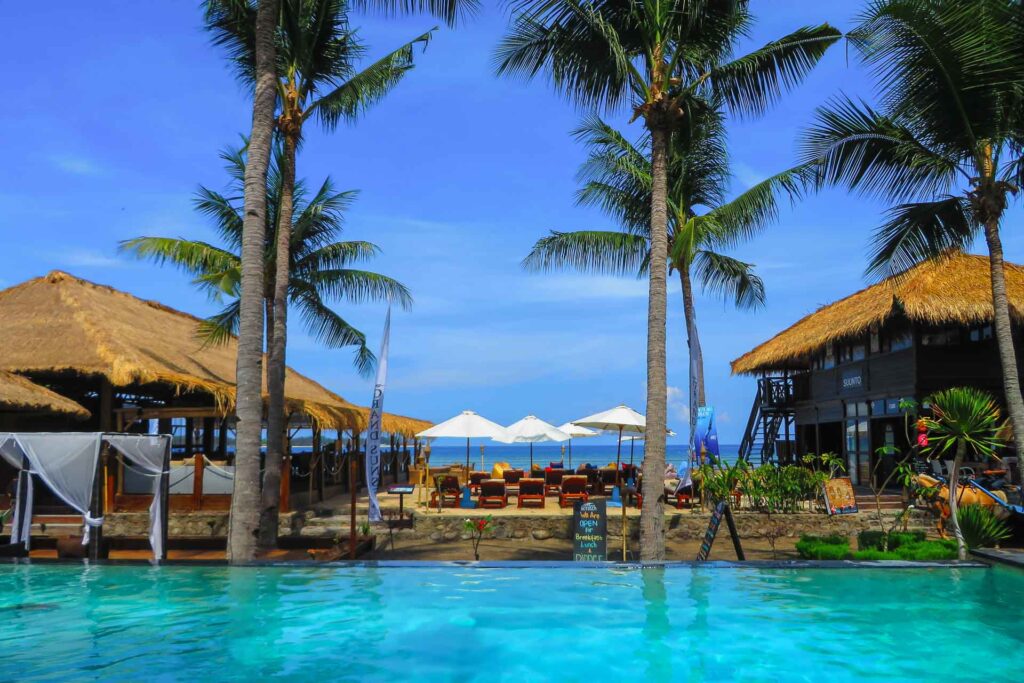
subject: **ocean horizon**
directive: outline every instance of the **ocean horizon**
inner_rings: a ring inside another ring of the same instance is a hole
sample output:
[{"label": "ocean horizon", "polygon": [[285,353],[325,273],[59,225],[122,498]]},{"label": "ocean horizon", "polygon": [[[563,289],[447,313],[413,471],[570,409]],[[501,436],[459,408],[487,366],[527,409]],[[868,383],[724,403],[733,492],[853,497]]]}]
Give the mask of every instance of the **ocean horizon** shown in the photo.
[{"label": "ocean horizon", "polygon": [[[507,462],[517,468],[526,469],[530,463],[530,450],[528,444],[484,444],[483,456],[479,445],[473,444],[470,449],[471,465],[476,469],[490,470],[495,462]],[[586,463],[598,466],[604,466],[616,461],[616,444],[573,444],[571,462],[573,468]],[[553,462],[562,462],[568,467],[570,462],[569,447],[565,447],[564,458],[561,444],[534,444],[533,453],[533,462],[544,467]],[[467,451],[464,445],[433,445],[431,451],[431,465],[464,464]],[[678,466],[688,459],[688,446],[684,444],[666,444],[666,462]],[[721,457],[728,462],[733,462],[738,455],[739,444],[720,444]],[[632,452],[633,462],[639,465],[644,453],[642,442],[636,442]],[[631,456],[629,443],[623,443],[622,462],[630,462]]]}]

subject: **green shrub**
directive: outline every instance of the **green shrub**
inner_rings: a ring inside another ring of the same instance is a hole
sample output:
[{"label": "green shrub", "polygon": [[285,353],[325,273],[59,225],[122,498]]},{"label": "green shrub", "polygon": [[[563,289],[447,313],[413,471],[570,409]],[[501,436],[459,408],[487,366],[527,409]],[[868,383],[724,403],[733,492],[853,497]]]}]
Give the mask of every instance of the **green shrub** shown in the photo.
[{"label": "green shrub", "polygon": [[976,504],[969,504],[958,509],[957,519],[966,544],[969,549],[993,546],[1010,536],[1010,529],[1004,521],[996,518],[993,509]]},{"label": "green shrub", "polygon": [[823,537],[803,535],[796,545],[798,553],[802,559],[817,560],[839,560],[846,559],[850,556],[849,539],[840,535],[832,535]]},{"label": "green shrub", "polygon": [[[866,530],[860,532],[857,538],[858,550],[882,550],[883,546],[884,533],[876,530]],[[889,550],[892,551],[904,544],[921,542],[925,540],[925,533],[921,531],[916,531],[912,532],[894,532],[889,535]]]},{"label": "green shrub", "polygon": [[922,541],[901,546],[895,552],[899,559],[911,561],[929,561],[952,560],[957,559],[957,546],[955,541],[948,539],[941,540]]}]

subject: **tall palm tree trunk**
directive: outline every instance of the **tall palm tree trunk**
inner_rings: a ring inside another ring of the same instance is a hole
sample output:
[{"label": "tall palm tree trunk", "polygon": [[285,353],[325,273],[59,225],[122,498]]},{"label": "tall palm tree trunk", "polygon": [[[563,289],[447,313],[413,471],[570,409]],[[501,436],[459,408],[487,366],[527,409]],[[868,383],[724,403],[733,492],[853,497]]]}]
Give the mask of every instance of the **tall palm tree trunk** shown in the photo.
[{"label": "tall palm tree trunk", "polygon": [[1024,450],[1021,446],[1024,433],[1024,398],[1021,391],[1017,359],[1013,338],[1006,286],[1003,256],[998,220],[992,219],[985,223],[985,235],[989,254],[994,313],[994,330],[1001,363],[1006,404],[1011,419],[1018,456],[1018,466],[1024,481]]},{"label": "tall palm tree trunk", "polygon": [[950,522],[958,545],[958,560],[967,560],[967,553],[966,544],[958,520],[957,492],[960,469],[964,459],[966,447],[963,441],[959,439],[951,473],[950,471],[949,492]]},{"label": "tall palm tree trunk", "polygon": [[640,528],[641,561],[659,561],[665,558],[664,535],[664,480],[665,462],[667,383],[666,376],[666,295],[667,285],[666,264],[668,255],[667,218],[667,161],[670,131],[666,126],[649,124],[652,138],[652,187],[647,356],[647,387],[645,455],[643,463],[643,501]]},{"label": "tall palm tree trunk", "polygon": [[268,352],[268,420],[267,453],[264,472],[260,529],[260,545],[265,548],[275,548],[278,536],[281,472],[286,440],[285,386],[286,368],[287,318],[291,231],[295,180],[296,142],[294,136],[285,134],[284,153],[281,166],[282,188],[276,239],[274,286],[273,293],[273,324],[271,342]]},{"label": "tall palm tree trunk", "polygon": [[276,80],[274,35],[277,22],[279,0],[259,0],[255,33],[255,83],[252,124],[244,182],[244,205],[239,332],[236,368],[236,412],[237,418],[235,473],[228,529],[227,560],[233,563],[251,561],[256,555],[260,515],[260,452],[263,408],[262,395],[263,299],[266,180],[270,156],[276,97]]}]

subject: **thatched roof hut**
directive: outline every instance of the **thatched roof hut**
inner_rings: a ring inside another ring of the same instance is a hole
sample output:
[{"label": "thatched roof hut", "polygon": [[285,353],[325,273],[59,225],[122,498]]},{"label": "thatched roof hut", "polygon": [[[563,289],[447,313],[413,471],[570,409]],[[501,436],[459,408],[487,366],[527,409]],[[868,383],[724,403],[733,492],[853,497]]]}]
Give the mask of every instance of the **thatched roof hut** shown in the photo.
[{"label": "thatched roof hut", "polygon": [[[939,259],[922,263],[897,276],[891,277],[814,312],[732,362],[733,374],[754,374],[771,371],[806,368],[811,355],[829,343],[867,333],[900,316],[913,323],[932,325],[954,324],[969,325],[993,321],[993,311],[989,264],[987,257],[951,252]],[[1005,269],[1011,316],[1018,322],[1024,320],[1024,267],[1007,263]]]},{"label": "thatched roof hut", "polygon": [[[0,292],[0,317],[4,326],[4,342],[0,347],[0,369],[30,375],[68,374],[104,378],[116,387],[159,385],[172,387],[176,393],[201,392],[212,395],[217,405],[229,414],[234,404],[235,359],[237,344],[234,338],[222,345],[204,344],[196,335],[200,319],[155,302],[143,300],[108,286],[98,285],[57,270]],[[328,428],[362,428],[365,424],[365,410],[348,402],[307,377],[289,369],[286,380],[286,399],[289,410],[306,414],[320,426]]]},{"label": "thatched roof hut", "polygon": [[90,412],[77,403],[25,378],[13,373],[0,371],[0,412],[40,414],[57,414],[68,415],[81,420],[90,417]]}]

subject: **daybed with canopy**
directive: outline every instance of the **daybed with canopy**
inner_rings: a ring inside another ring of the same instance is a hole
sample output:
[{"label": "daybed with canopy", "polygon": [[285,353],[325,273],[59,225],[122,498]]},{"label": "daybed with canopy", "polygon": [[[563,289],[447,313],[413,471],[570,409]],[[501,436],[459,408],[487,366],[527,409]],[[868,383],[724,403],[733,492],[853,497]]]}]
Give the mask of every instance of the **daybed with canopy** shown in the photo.
[{"label": "daybed with canopy", "polygon": [[102,449],[104,444],[121,455],[136,472],[153,479],[153,500],[150,506],[150,543],[156,560],[166,560],[167,512],[171,442],[170,435],[151,435],[104,433],[8,433],[0,433],[0,456],[17,470],[16,499],[10,543],[22,545],[26,554],[30,548],[34,490],[33,475],[39,477],[54,494],[84,516],[83,545],[90,545],[89,559],[98,559],[99,537],[92,531],[102,526],[102,481],[100,463]]}]

